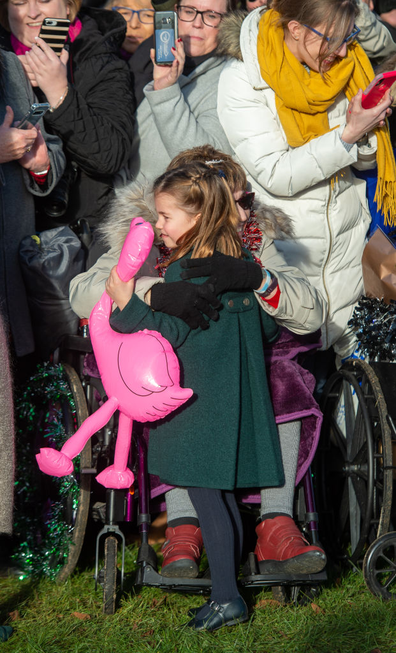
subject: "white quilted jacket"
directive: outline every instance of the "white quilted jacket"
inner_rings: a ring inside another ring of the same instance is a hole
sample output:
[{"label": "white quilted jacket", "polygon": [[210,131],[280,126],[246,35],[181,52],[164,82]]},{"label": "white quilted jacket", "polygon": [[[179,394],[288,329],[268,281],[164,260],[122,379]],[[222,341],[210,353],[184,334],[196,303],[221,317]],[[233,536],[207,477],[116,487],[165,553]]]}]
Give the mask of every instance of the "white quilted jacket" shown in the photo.
[{"label": "white quilted jacket", "polygon": [[341,140],[348,101],[342,93],[328,111],[330,127],[335,129],[296,149],[289,146],[276,112],[275,95],[261,77],[257,57],[257,36],[261,7],[248,15],[241,26],[240,47],[243,60],[230,59],[221,73],[218,94],[218,114],[224,130],[254,189],[266,204],[282,208],[292,219],[295,232],[295,240],[276,241],[276,246],[284,253],[287,263],[301,269],[316,288],[320,290],[327,302],[327,316],[322,331],[323,349],[333,345],[341,357],[348,355],[355,348],[354,339],[347,326],[355,304],[363,292],[361,259],[370,218],[365,195],[365,182],[354,177],[351,166],[370,168],[375,166],[376,137],[370,134],[369,147],[358,148],[355,144],[348,153]]}]

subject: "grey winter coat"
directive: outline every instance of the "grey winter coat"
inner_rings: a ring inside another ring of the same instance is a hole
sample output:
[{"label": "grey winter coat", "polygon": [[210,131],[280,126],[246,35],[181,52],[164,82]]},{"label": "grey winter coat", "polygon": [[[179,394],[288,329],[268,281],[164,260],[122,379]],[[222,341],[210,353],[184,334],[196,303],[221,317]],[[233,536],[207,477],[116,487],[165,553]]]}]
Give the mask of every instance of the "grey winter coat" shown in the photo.
[{"label": "grey winter coat", "polygon": [[171,160],[180,152],[199,145],[209,144],[227,153],[232,154],[230,146],[221,126],[217,114],[217,89],[219,77],[224,64],[224,58],[215,56],[203,62],[187,76],[181,75],[177,82],[170,87],[160,90],[154,90],[154,82],[147,84],[144,89],[145,98],[140,104],[136,113],[135,134],[128,169],[123,171],[129,180],[136,180],[142,183],[146,180],[152,181],[164,172]]},{"label": "grey winter coat", "polygon": [[[18,260],[18,249],[21,239],[27,235],[35,233],[34,206],[34,196],[47,195],[58,181],[64,169],[65,161],[60,139],[56,136],[47,134],[41,120],[40,127],[47,144],[51,166],[47,188],[44,193],[17,161],[0,164],[0,218],[1,230],[0,253],[0,296],[1,310],[11,329],[15,349],[18,356],[26,355],[34,350],[34,344],[25,290]],[[14,110],[14,120],[20,120],[28,110],[32,102],[36,101],[31,87],[26,78],[24,71],[15,54],[1,51],[0,76],[0,125],[3,121],[7,104]]]}]

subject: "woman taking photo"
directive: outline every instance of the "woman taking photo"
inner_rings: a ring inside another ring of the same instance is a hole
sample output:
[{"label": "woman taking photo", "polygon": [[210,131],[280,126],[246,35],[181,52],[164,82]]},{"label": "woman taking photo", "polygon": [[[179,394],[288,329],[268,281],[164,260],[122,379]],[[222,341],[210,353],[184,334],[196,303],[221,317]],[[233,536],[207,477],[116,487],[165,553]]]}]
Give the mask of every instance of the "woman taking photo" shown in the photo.
[{"label": "woman taking photo", "polygon": [[[0,46],[17,54],[38,97],[49,102],[52,109],[44,116],[47,129],[61,138],[69,165],[76,171],[76,178],[69,188],[69,201],[65,216],[61,216],[61,222],[73,223],[84,216],[93,226],[102,218],[112,187],[112,177],[128,159],[133,135],[133,114],[134,106],[129,69],[117,54],[124,39],[126,28],[124,19],[116,12],[93,9],[85,9],[78,13],[81,0],[0,0],[0,22],[3,28],[0,35]],[[58,18],[68,18],[71,22],[65,46],[60,57],[38,36],[45,17]]]},{"label": "woman taking photo", "polygon": [[357,345],[347,325],[355,303],[363,292],[361,258],[370,217],[365,196],[365,183],[353,176],[352,166],[362,169],[378,166],[377,198],[386,219],[392,220],[392,208],[394,201],[395,164],[385,121],[391,102],[389,91],[376,107],[364,111],[361,104],[362,92],[374,78],[373,70],[365,52],[355,39],[360,31],[354,26],[358,8],[355,0],[274,0],[271,10],[256,9],[243,21],[240,37],[240,60],[231,60],[222,71],[219,87],[218,106],[219,118],[234,150],[248,173],[248,177],[260,198],[269,204],[281,208],[293,219],[295,239],[276,243],[288,262],[305,272],[312,284],[322,292],[328,307],[326,319],[322,332],[322,346],[324,350],[332,346],[341,357],[349,356]]}]

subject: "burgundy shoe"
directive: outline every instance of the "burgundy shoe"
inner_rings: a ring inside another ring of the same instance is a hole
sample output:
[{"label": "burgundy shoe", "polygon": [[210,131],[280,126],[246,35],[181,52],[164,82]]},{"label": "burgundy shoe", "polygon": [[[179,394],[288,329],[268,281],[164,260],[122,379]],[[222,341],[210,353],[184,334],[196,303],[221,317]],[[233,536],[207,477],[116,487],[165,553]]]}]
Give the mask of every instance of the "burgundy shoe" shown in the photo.
[{"label": "burgundy shoe", "polygon": [[166,577],[178,577],[197,578],[199,570],[199,563],[203,546],[202,534],[200,528],[189,524],[183,524],[174,528],[168,527],[165,532],[166,540],[163,545],[161,551],[163,559],[161,574]]},{"label": "burgundy shoe", "polygon": [[278,516],[271,519],[265,519],[255,528],[258,538],[255,550],[261,573],[299,573],[304,574],[321,572],[326,564],[326,556],[323,550],[317,546],[310,545],[299,530],[291,517],[287,516]]}]

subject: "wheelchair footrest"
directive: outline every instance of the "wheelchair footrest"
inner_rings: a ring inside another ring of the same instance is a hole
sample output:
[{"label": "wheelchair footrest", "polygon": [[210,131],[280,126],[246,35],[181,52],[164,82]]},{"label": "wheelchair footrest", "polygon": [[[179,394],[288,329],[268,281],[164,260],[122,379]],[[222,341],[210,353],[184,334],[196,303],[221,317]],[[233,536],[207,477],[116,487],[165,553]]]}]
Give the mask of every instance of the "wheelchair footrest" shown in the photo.
[{"label": "wheelchair footrest", "polygon": [[211,590],[211,580],[207,578],[179,578],[163,577],[151,566],[147,564],[142,564],[137,571],[135,579],[135,584],[139,586],[146,586],[155,587],[164,590],[183,592],[198,594],[209,594]]}]

